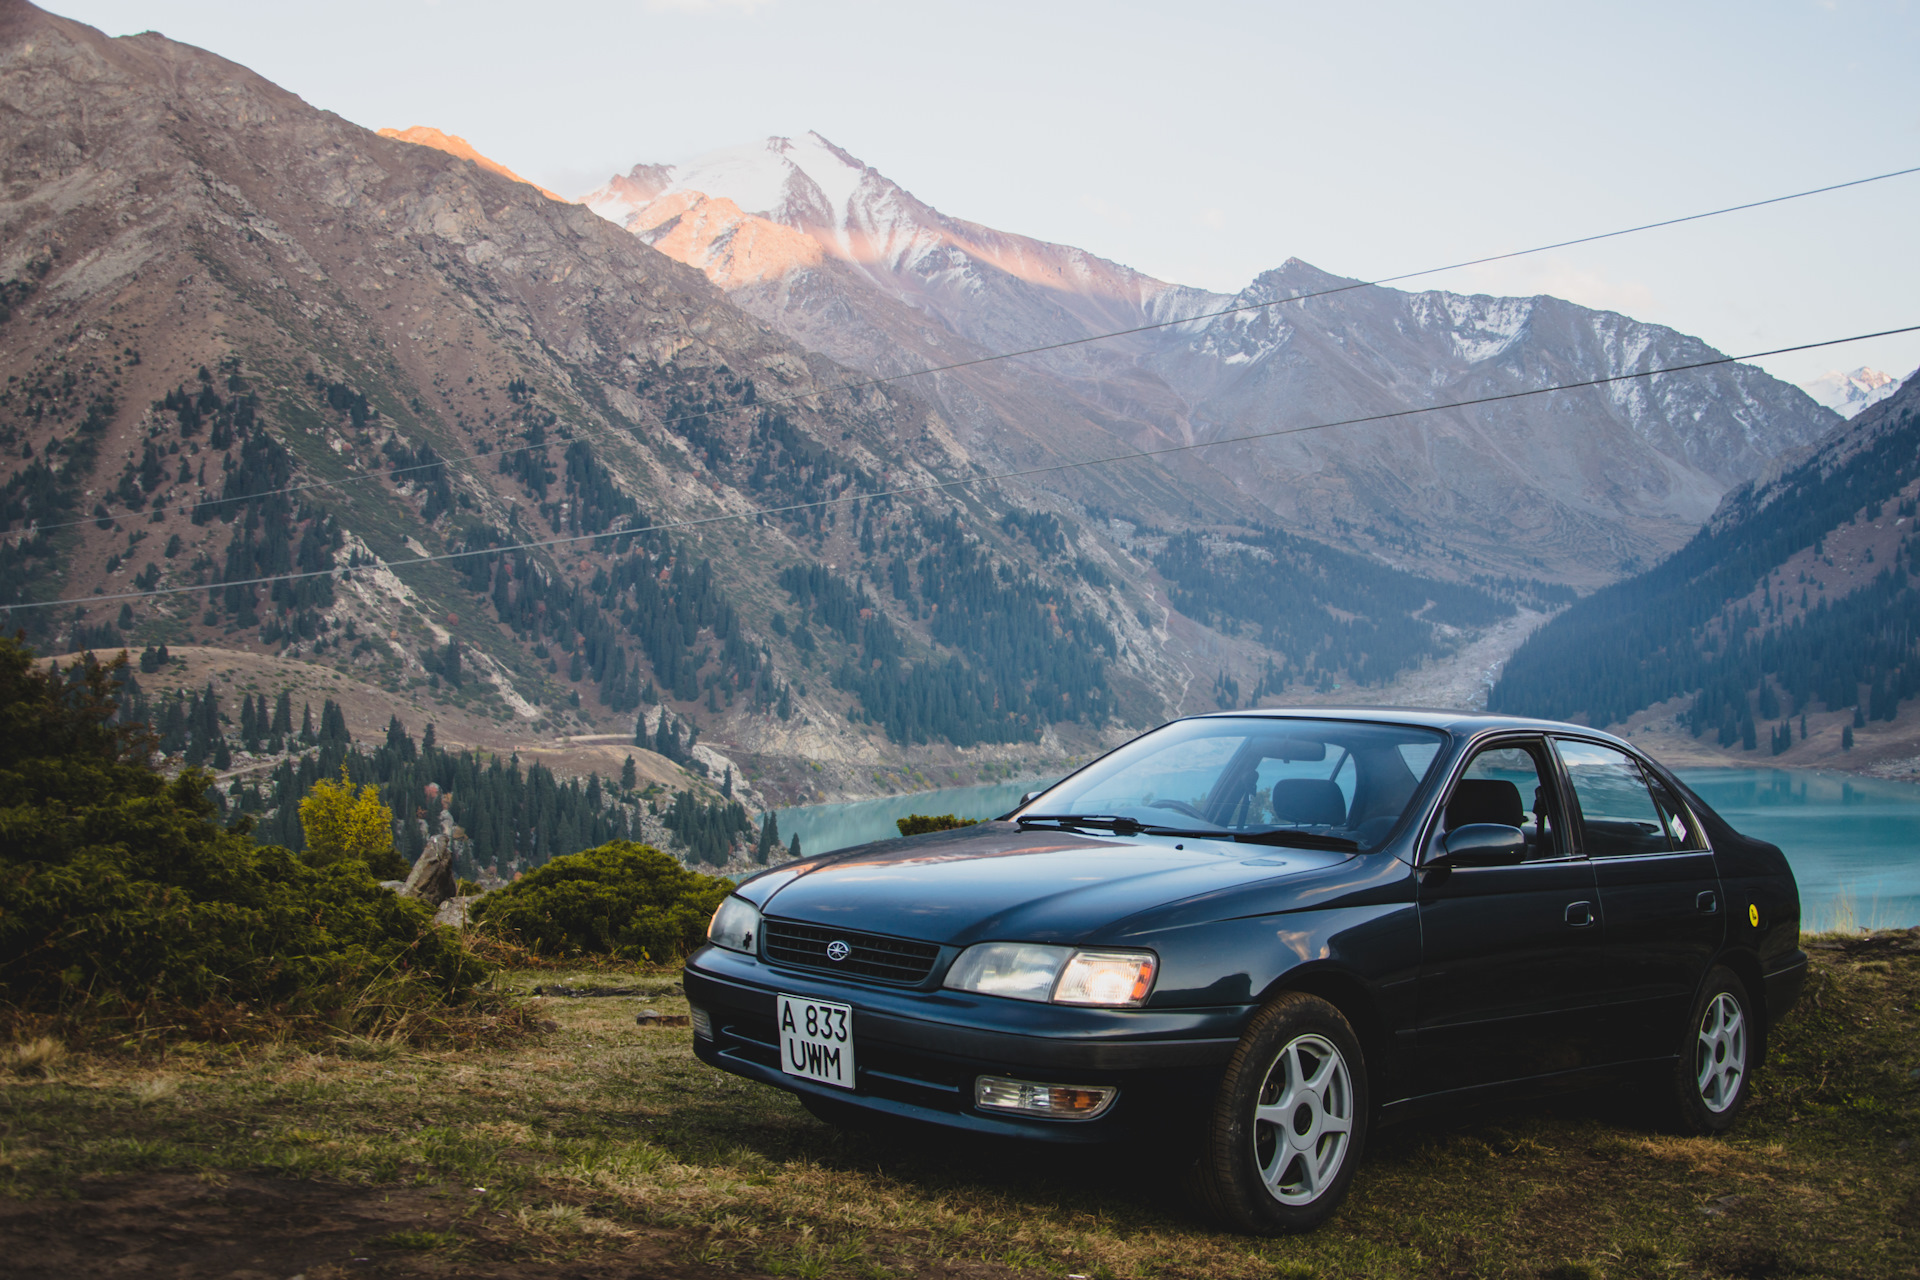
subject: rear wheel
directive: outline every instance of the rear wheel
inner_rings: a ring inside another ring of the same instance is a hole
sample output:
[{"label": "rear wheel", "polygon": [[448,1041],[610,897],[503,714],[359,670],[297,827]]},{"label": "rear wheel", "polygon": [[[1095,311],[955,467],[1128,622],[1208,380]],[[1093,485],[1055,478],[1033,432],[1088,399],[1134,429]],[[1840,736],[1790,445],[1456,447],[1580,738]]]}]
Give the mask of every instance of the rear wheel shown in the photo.
[{"label": "rear wheel", "polygon": [[1366,1139],[1369,1102],[1365,1066],[1358,1040],[1344,1016],[1330,1003],[1305,993],[1286,993],[1257,1014],[1230,1061],[1218,1090],[1195,1172],[1201,1205],[1225,1225],[1245,1231],[1271,1235],[1316,1227],[1333,1213],[1349,1188]]},{"label": "rear wheel", "polygon": [[1731,1127],[1748,1096],[1756,1052],[1756,1030],[1750,998],[1740,978],[1732,971],[1719,966],[1710,972],[1695,1002],[1677,1060],[1662,1102],[1667,1119],[1685,1134],[1717,1134]]}]

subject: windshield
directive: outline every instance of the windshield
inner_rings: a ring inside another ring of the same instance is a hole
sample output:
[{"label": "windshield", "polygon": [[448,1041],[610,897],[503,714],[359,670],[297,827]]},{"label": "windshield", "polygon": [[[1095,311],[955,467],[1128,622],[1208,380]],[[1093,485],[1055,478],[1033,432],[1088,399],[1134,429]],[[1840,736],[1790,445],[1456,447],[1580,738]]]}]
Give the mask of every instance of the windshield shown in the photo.
[{"label": "windshield", "polygon": [[1440,731],[1411,726],[1340,721],[1246,716],[1177,721],[1123,746],[1035,799],[1016,815],[1022,823],[1101,827],[1122,832],[1144,830],[1225,836],[1244,841],[1370,851],[1391,835],[1447,739]]}]

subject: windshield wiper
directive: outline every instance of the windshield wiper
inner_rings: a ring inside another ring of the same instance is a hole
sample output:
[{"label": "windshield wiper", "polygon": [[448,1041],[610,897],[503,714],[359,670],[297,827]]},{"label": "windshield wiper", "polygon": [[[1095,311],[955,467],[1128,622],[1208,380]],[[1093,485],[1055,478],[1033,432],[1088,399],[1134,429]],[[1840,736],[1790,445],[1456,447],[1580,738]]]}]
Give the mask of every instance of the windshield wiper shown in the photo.
[{"label": "windshield wiper", "polygon": [[1033,823],[1051,823],[1063,829],[1084,828],[1106,829],[1120,835],[1147,834],[1193,836],[1210,836],[1224,833],[1145,824],[1125,815],[1074,815],[1033,814],[1021,816],[1016,822],[1023,828]]},{"label": "windshield wiper", "polygon": [[1252,844],[1275,845],[1341,852],[1358,852],[1361,846],[1358,842],[1347,838],[1283,828],[1252,832],[1245,831],[1230,833],[1235,842]]},{"label": "windshield wiper", "polygon": [[1340,852],[1358,852],[1361,846],[1358,842],[1347,838],[1285,828],[1256,831],[1238,831],[1226,829],[1199,829],[1147,824],[1125,815],[1075,815],[1034,814],[1023,816],[1016,821],[1023,829],[1030,824],[1051,824],[1061,829],[1087,828],[1109,830],[1118,835],[1145,834],[1227,840],[1239,843],[1286,846]]}]

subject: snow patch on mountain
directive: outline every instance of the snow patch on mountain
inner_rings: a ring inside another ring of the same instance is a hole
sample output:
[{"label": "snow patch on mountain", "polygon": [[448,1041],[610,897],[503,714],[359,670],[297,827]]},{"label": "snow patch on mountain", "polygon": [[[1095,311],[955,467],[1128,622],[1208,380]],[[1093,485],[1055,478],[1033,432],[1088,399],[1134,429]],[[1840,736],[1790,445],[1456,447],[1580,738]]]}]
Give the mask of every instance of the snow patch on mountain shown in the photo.
[{"label": "snow patch on mountain", "polygon": [[1848,372],[1830,371],[1802,385],[1813,399],[1849,419],[1896,392],[1906,381],[1872,368],[1863,366]]},{"label": "snow patch on mountain", "polygon": [[1524,332],[1534,309],[1533,298],[1507,298],[1431,291],[1414,295],[1409,308],[1412,318],[1424,328],[1445,330],[1455,355],[1471,365],[1503,355]]}]

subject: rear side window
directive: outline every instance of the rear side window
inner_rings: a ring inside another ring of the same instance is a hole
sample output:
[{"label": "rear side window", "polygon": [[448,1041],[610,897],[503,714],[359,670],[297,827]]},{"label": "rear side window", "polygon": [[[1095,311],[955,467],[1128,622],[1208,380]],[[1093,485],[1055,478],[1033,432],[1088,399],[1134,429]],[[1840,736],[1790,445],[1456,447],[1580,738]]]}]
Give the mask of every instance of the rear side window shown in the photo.
[{"label": "rear side window", "polygon": [[1644,771],[1673,848],[1677,850],[1705,850],[1709,848],[1698,820],[1659,776],[1651,771]]},{"label": "rear side window", "polygon": [[1667,817],[1658,810],[1638,762],[1622,751],[1595,743],[1555,739],[1555,745],[1572,786],[1579,811],[1583,850],[1592,859],[1670,852]]}]

